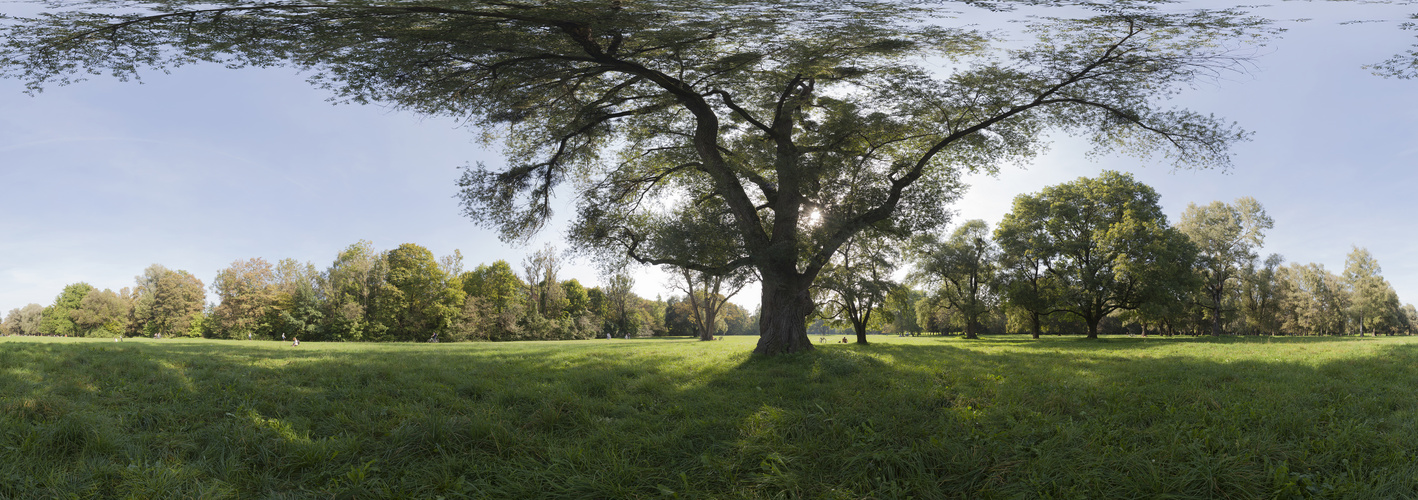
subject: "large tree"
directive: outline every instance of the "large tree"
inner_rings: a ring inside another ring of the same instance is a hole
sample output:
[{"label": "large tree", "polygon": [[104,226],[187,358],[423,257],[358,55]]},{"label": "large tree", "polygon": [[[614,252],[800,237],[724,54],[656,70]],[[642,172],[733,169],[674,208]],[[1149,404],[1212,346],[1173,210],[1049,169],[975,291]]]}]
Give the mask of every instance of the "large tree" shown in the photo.
[{"label": "large tree", "polygon": [[387,276],[374,306],[374,318],[388,329],[381,340],[408,341],[420,341],[448,330],[462,311],[466,295],[458,278],[447,275],[432,252],[419,245],[406,243],[387,253]]},{"label": "large tree", "polygon": [[[505,260],[499,260],[489,265],[484,264],[463,275],[462,282],[466,296],[465,311],[478,318],[479,331],[471,332],[473,338],[486,338],[492,340],[511,340],[520,335],[518,320],[522,317],[524,309],[524,290],[527,286]],[[588,303],[592,299],[588,292]]]},{"label": "large tree", "polygon": [[1256,334],[1274,334],[1281,331],[1280,299],[1279,290],[1278,271],[1284,259],[1280,254],[1271,254],[1262,262],[1254,261],[1247,264],[1243,271],[1241,279],[1241,304],[1243,315],[1242,329],[1246,332]]},{"label": "large tree", "polygon": [[900,285],[892,279],[900,253],[898,246],[901,241],[871,232],[863,232],[843,245],[819,279],[817,285],[824,315],[835,319],[833,326],[850,325],[856,334],[858,344],[868,344],[866,333],[870,325],[886,323],[894,319],[891,313],[882,310],[888,295]]},{"label": "large tree", "polygon": [[213,309],[211,330],[221,338],[245,338],[257,332],[276,298],[275,269],[270,263],[261,258],[234,261],[229,267],[218,272],[211,285],[211,289],[218,297],[220,303]]},{"label": "large tree", "polygon": [[81,282],[66,286],[56,298],[53,304],[44,308],[39,329],[40,333],[48,335],[71,336],[77,336],[85,334],[73,317],[73,313],[80,309],[82,301],[86,295],[95,290],[94,286]]},{"label": "large tree", "polygon": [[1273,222],[1260,204],[1252,197],[1240,197],[1232,204],[1216,201],[1202,207],[1190,202],[1182,214],[1177,227],[1198,249],[1198,271],[1202,280],[1204,299],[1202,306],[1208,309],[1211,315],[1211,334],[1218,337],[1221,333],[1224,313],[1228,312],[1225,303],[1232,295],[1247,265],[1257,258],[1256,249],[1262,245],[1265,231],[1273,227]]},{"label": "large tree", "polygon": [[1336,335],[1344,333],[1345,317],[1350,305],[1345,280],[1329,271],[1321,264],[1312,263],[1308,264],[1293,263],[1277,269],[1276,276],[1282,329],[1287,333],[1302,335]]},{"label": "large tree", "polygon": [[110,289],[99,290],[95,289],[89,291],[80,302],[79,308],[71,312],[70,316],[80,335],[89,336],[101,335],[105,337],[116,334],[122,336],[127,329],[125,324],[133,305],[133,301],[129,289],[125,288],[116,293]]},{"label": "large tree", "polygon": [[1017,196],[1013,202],[1013,209],[1006,214],[996,229],[993,236],[1000,249],[998,281],[999,292],[1004,303],[1027,314],[1032,338],[1039,340],[1042,328],[1042,319],[1055,312],[1055,305],[1060,299],[1056,280],[1048,271],[1053,257],[1050,233],[1045,230],[1044,221],[1037,216],[1046,210],[1036,205],[1043,202],[1040,198],[1032,196]]},{"label": "large tree", "polygon": [[[812,349],[803,321],[814,309],[809,289],[841,245],[869,226],[913,233],[938,229],[948,218],[938,196],[962,170],[992,171],[1002,163],[1026,160],[1042,149],[1050,129],[1091,137],[1101,150],[1162,151],[1184,166],[1226,165],[1228,147],[1245,135],[1213,116],[1165,107],[1162,101],[1184,86],[1237,64],[1236,46],[1266,32],[1266,25],[1238,10],[1163,12],[1147,2],[1085,4],[1097,10],[1080,18],[1028,17],[1039,44],[994,51],[988,31],[944,26],[974,22],[948,17],[954,9],[1077,2],[1024,1],[578,0],[547,2],[470,1],[254,3],[237,0],[155,0],[124,3],[119,10],[108,0],[79,0],[49,14],[0,27],[0,74],[25,79],[33,90],[100,72],[131,78],[141,70],[210,60],[234,67],[292,65],[345,101],[383,103],[420,113],[458,116],[504,139],[507,166],[469,168],[461,183],[467,215],[513,240],[525,240],[552,217],[553,191],[572,181],[580,200],[571,234],[575,245],[646,262],[719,273],[751,265],[762,280],[759,353],[772,354]],[[706,262],[675,252],[675,212],[715,213],[719,230],[694,236],[728,240],[737,246],[737,259]]]},{"label": "large tree", "polygon": [[608,276],[605,292],[607,313],[605,317],[606,323],[606,331],[617,336],[626,336],[634,333],[638,335],[639,325],[636,321],[634,307],[638,301],[632,289],[635,280],[627,273],[623,271]]},{"label": "large tree", "polygon": [[379,292],[383,289],[388,270],[387,254],[374,249],[372,242],[361,240],[340,252],[332,264],[323,274],[323,290],[325,301],[326,337],[332,340],[357,340],[382,337],[386,328],[373,321],[374,305]]},{"label": "large tree", "polygon": [[10,310],[4,319],[3,328],[5,335],[38,335],[44,307],[38,304],[31,303],[23,307]]},{"label": "large tree", "polygon": [[936,299],[947,304],[961,316],[966,339],[978,339],[979,318],[990,309],[997,294],[995,283],[995,274],[998,268],[999,249],[990,238],[989,226],[982,220],[968,220],[955,230],[944,242],[934,235],[923,235],[913,242],[917,270],[915,274],[917,281],[929,284],[936,290]]},{"label": "large tree", "polygon": [[324,310],[329,300],[322,295],[324,276],[310,263],[301,263],[294,259],[287,258],[279,260],[275,267],[272,299],[266,311],[265,325],[269,330],[269,336],[287,335],[308,340],[325,340],[337,337],[324,328],[327,324]]},{"label": "large tree", "polygon": [[1160,197],[1152,188],[1135,180],[1132,175],[1106,170],[1097,178],[1083,178],[1017,197],[1012,211],[1001,223],[1000,233],[1041,233],[1040,237],[1026,240],[1031,245],[1017,248],[1041,256],[1054,287],[1052,310],[1073,315],[1087,324],[1089,338],[1096,338],[1098,323],[1113,312],[1137,309],[1146,303],[1176,297],[1179,290],[1194,286],[1193,262],[1196,250],[1187,238],[1168,224],[1158,202]]},{"label": "large tree", "polygon": [[201,281],[185,270],[171,270],[159,264],[155,264],[145,269],[142,275],[136,277],[134,313],[136,328],[146,335],[159,335],[165,337],[191,335],[194,322],[200,321],[205,303],[205,287]]},{"label": "large tree", "polygon": [[1367,249],[1355,246],[1347,256],[1343,278],[1349,293],[1348,312],[1362,337],[1365,332],[1377,334],[1377,330],[1386,329],[1391,333],[1398,325],[1397,318],[1401,316],[1401,303],[1391,285],[1382,277],[1380,265]]},{"label": "large tree", "polygon": [[545,247],[528,255],[523,262],[524,274],[527,286],[526,292],[527,296],[526,302],[531,310],[542,317],[551,318],[559,317],[566,304],[565,290],[560,286],[558,275],[563,265],[560,254],[553,245],[547,243]]}]

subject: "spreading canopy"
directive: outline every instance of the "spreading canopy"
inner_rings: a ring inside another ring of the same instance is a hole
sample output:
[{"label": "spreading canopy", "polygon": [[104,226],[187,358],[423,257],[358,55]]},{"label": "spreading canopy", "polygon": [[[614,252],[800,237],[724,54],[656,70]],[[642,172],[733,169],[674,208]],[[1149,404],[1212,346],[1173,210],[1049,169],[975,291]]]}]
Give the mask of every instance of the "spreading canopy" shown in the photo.
[{"label": "spreading canopy", "polygon": [[1151,187],[1136,181],[1131,175],[1112,171],[1105,171],[1096,178],[1083,178],[1016,197],[1012,211],[1005,215],[996,234],[1013,262],[1029,258],[1042,262],[1050,282],[1052,304],[1038,305],[1040,309],[1073,315],[1087,323],[1089,338],[1096,338],[1100,321],[1113,312],[1135,310],[1148,304],[1169,301],[1179,291],[1193,286],[1195,247],[1182,233],[1169,226],[1158,202],[1160,197]]},{"label": "spreading canopy", "polygon": [[[961,171],[992,171],[1003,163],[1026,160],[1043,148],[1048,130],[1091,136],[1100,151],[1161,152],[1183,166],[1226,166],[1228,147],[1245,134],[1213,116],[1164,107],[1165,98],[1196,81],[1235,66],[1235,46],[1266,34],[1266,24],[1237,10],[1163,12],[1148,2],[1083,3],[1085,15],[1075,18],[1033,18],[1037,45],[994,50],[990,32],[951,27],[950,8],[1004,9],[1016,2],[844,0],[681,0],[244,2],[237,0],[156,0],[116,5],[106,0],[79,0],[4,27],[0,74],[26,79],[33,89],[105,72],[127,79],[142,70],[210,60],[232,66],[294,66],[345,102],[381,103],[421,114],[460,116],[501,144],[507,165],[469,167],[460,183],[467,215],[510,240],[523,240],[543,227],[552,215],[554,191],[570,183],[579,197],[570,236],[576,248],[717,274],[752,266],[763,283],[760,352],[769,354],[811,349],[802,320],[814,310],[808,289],[838,248],[865,228],[902,235],[940,228],[949,217],[939,195],[952,189]],[[696,223],[691,238],[731,248],[732,254],[684,252],[685,219]],[[1069,4],[1034,0],[1019,4]]]}]

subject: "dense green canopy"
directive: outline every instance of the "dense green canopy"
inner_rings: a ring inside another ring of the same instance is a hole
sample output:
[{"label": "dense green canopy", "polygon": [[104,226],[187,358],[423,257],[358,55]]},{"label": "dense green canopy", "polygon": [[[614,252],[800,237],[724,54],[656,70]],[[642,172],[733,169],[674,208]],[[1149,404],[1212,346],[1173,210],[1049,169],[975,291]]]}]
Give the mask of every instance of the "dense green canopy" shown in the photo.
[{"label": "dense green canopy", "polygon": [[[1092,137],[1100,152],[1160,153],[1183,166],[1226,166],[1228,147],[1246,134],[1211,115],[1164,107],[1165,98],[1197,80],[1225,72],[1243,58],[1232,50],[1265,36],[1268,25],[1237,10],[1184,11],[1162,2],[1116,2],[1105,5],[1069,2],[710,0],[454,1],[264,3],[174,0],[122,3],[85,0],[55,3],[51,12],[0,27],[0,75],[26,79],[33,89],[98,73],[132,78],[142,70],[206,61],[236,66],[293,66],[343,101],[389,105],[419,113],[460,117],[501,144],[507,165],[470,167],[461,182],[467,215],[513,241],[529,237],[552,217],[554,191],[571,184],[578,206],[570,238],[588,252],[715,273],[751,266],[762,282],[761,354],[811,349],[802,320],[813,310],[809,289],[840,246],[867,227],[893,235],[939,229],[949,218],[939,194],[953,190],[961,171],[992,171],[1003,163],[1025,161],[1044,147],[1049,130]],[[1077,7],[1050,12],[1074,17],[1031,17],[1026,32],[1037,44],[997,43],[950,9],[1002,10],[1020,4]],[[729,247],[731,253],[693,251],[703,244]]]}]

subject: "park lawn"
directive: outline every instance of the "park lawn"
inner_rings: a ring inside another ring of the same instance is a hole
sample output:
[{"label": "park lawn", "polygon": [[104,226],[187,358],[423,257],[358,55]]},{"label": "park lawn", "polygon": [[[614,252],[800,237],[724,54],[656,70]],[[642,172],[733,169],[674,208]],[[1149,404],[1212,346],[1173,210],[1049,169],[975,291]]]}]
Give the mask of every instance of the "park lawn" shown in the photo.
[{"label": "park lawn", "polygon": [[872,345],[823,344],[815,352],[769,359],[749,357],[755,338],[709,342],[675,339],[445,344],[287,343],[195,340],[2,338],[0,350],[0,498],[1114,498],[1399,498],[1418,495],[1418,338],[1045,338],[877,338]]}]

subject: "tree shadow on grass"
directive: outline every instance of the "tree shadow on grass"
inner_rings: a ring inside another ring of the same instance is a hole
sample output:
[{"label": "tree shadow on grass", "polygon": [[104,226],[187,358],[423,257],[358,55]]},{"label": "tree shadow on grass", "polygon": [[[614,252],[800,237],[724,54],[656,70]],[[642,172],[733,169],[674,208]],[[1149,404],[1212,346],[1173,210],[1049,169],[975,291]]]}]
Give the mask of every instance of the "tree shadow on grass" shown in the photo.
[{"label": "tree shadow on grass", "polygon": [[149,343],[118,348],[84,345],[0,346],[5,365],[31,368],[5,371],[0,383],[13,395],[0,410],[5,427],[0,497],[111,491],[93,495],[278,497],[283,496],[573,498],[840,498],[1137,497],[1412,496],[1417,475],[1407,443],[1418,442],[1418,346],[1386,344],[1329,362],[1300,362],[1241,352],[1232,360],[1196,355],[1149,356],[1151,343],[1103,342],[1060,342],[1051,350],[985,343],[851,344],[773,358],[752,357],[732,343],[584,343],[350,347],[299,350],[233,343]]}]

